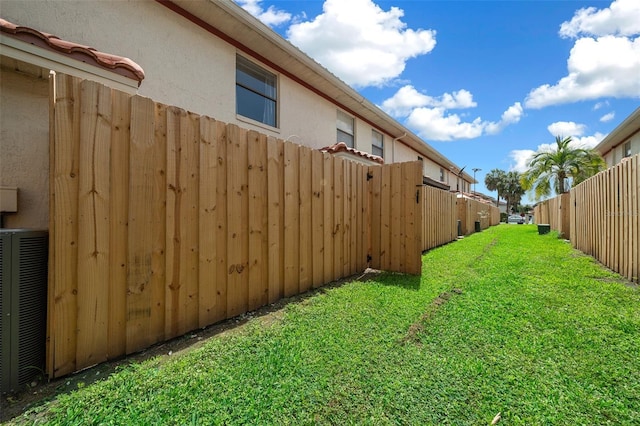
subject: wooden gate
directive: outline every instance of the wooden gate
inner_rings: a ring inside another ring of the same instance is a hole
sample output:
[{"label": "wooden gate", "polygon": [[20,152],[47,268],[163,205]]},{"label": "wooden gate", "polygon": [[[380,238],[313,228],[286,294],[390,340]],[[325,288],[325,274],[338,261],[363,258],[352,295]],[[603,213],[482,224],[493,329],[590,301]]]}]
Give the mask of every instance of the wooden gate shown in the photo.
[{"label": "wooden gate", "polygon": [[423,213],[421,206],[422,168],[421,161],[406,163],[398,163],[370,168],[369,173],[371,197],[370,217],[371,237],[370,264],[372,268],[417,275],[421,273],[421,245]]}]

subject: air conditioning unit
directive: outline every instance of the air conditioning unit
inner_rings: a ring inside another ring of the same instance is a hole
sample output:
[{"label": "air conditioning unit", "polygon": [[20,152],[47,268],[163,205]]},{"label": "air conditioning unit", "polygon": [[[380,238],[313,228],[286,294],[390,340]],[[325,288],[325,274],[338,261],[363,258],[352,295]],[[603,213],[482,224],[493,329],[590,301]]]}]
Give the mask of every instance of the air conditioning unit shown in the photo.
[{"label": "air conditioning unit", "polygon": [[48,262],[48,231],[0,229],[0,393],[22,391],[35,377],[43,374],[45,364],[47,291]]}]

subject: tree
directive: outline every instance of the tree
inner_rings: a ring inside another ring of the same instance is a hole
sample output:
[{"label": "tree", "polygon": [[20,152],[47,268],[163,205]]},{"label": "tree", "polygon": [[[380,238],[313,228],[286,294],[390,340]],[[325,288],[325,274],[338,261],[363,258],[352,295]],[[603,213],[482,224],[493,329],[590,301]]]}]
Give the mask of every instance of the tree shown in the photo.
[{"label": "tree", "polygon": [[501,195],[503,191],[503,187],[504,181],[506,177],[506,173],[502,170],[498,169],[492,169],[485,177],[485,185],[489,191],[498,191],[496,206],[499,206],[499,202]]},{"label": "tree", "polygon": [[516,210],[525,192],[525,191],[521,184],[521,174],[515,171],[509,171],[505,176],[503,182],[503,196],[507,202],[507,212],[510,212],[511,207],[515,208]]},{"label": "tree", "polygon": [[564,193],[574,185],[579,183],[603,170],[606,166],[604,161],[597,152],[587,149],[570,147],[572,141],[571,137],[563,138],[556,135],[556,147],[550,150],[542,151],[535,154],[528,164],[528,170],[522,175],[522,185],[525,190],[533,190],[536,199],[549,196],[553,190],[558,194]]}]

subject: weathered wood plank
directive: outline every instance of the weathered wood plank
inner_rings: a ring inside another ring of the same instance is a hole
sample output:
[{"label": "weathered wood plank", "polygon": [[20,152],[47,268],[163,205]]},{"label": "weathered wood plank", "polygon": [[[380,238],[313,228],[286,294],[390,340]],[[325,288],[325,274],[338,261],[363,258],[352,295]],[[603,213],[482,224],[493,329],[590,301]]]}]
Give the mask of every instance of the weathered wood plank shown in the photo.
[{"label": "weathered wood plank", "polygon": [[267,159],[268,193],[268,274],[269,303],[273,303],[283,297],[284,291],[284,173],[284,146],[283,142],[272,137],[267,138]]},{"label": "weathered wood plank", "polygon": [[370,234],[369,253],[371,256],[370,267],[376,269],[381,269],[381,257],[382,251],[381,246],[382,224],[382,193],[381,195],[382,174],[383,166],[369,166],[368,171],[372,177],[368,183],[368,189],[371,195],[370,201],[371,203],[369,219],[369,225],[371,229]]},{"label": "weathered wood plank", "polygon": [[110,228],[109,234],[110,258],[110,280],[108,302],[108,350],[107,357],[111,359],[126,353],[127,275],[129,187],[129,158],[131,111],[131,97],[125,93],[113,90],[111,151],[110,174],[111,178]]},{"label": "weathered wood plank", "polygon": [[300,220],[299,157],[299,146],[285,141],[284,146],[284,296],[289,297],[299,293],[300,230]]},{"label": "weathered wood plank", "polygon": [[80,147],[80,156],[78,186],[78,317],[76,368],[84,368],[107,360],[108,349],[109,266],[110,194],[111,115],[111,90],[95,82],[85,81],[81,84]]},{"label": "weathered wood plank", "polygon": [[126,347],[127,353],[135,352],[147,347],[164,337],[164,329],[158,331],[156,318],[164,319],[164,315],[153,308],[154,292],[164,290],[164,267],[160,272],[157,263],[162,263],[162,256],[156,257],[159,251],[163,253],[165,232],[164,213],[166,197],[165,186],[166,146],[162,142],[156,143],[154,127],[157,115],[162,116],[150,99],[134,96],[131,105],[131,136],[129,180],[129,210],[127,304],[127,338]]},{"label": "weathered wood plank", "polygon": [[216,297],[214,319],[217,321],[227,318],[227,299],[229,275],[229,271],[227,251],[227,237],[228,227],[227,223],[228,213],[227,203],[228,198],[227,181],[227,171],[229,162],[227,156],[227,124],[220,122],[216,123],[217,131],[217,168],[216,179],[217,183],[216,188],[216,227],[215,231],[216,247]]},{"label": "weathered wood plank", "polygon": [[404,228],[402,220],[405,213],[406,205],[403,201],[403,193],[402,170],[402,165],[399,163],[391,165],[391,219],[390,223],[391,235],[390,243],[391,251],[389,270],[396,271],[402,270],[404,266],[404,256],[406,252],[405,244],[406,245]]},{"label": "weathered wood plank", "polygon": [[51,197],[54,201],[51,212],[53,227],[53,240],[51,244],[53,257],[52,289],[49,290],[53,303],[53,313],[50,317],[52,338],[49,373],[54,377],[60,377],[76,370],[77,291],[78,229],[78,187],[80,135],[80,97],[78,80],[70,76],[58,75],[56,81],[54,118],[55,122],[55,131],[53,147],[54,155],[50,176],[53,182],[53,192]]},{"label": "weathered wood plank", "polygon": [[227,246],[228,258],[227,263],[228,271],[227,314],[229,318],[247,312],[248,307],[249,251],[248,246],[249,238],[247,225],[248,221],[248,164],[247,131],[234,125],[227,125],[227,156],[228,166],[227,193],[228,197],[227,206]]},{"label": "weathered wood plank", "polygon": [[344,247],[343,243],[344,237],[344,182],[345,178],[344,169],[344,160],[340,158],[334,158],[334,215],[333,238],[333,244],[334,258],[333,262],[334,268],[334,279],[338,279],[344,277],[344,257]]},{"label": "weathered wood plank", "polygon": [[268,303],[269,290],[268,273],[268,198],[267,159],[267,136],[251,130],[248,134],[248,179],[249,249],[249,257],[248,310],[254,310]]},{"label": "weathered wood plank", "polygon": [[199,215],[198,223],[199,231],[199,263],[198,292],[199,296],[198,321],[198,327],[204,327],[222,319],[217,316],[217,289],[216,285],[217,277],[217,246],[216,235],[218,207],[217,202],[218,150],[218,123],[214,120],[207,117],[201,117],[200,121],[199,168]]},{"label": "weathered wood plank", "polygon": [[310,148],[302,146],[299,149],[299,211],[300,229],[299,233],[300,237],[299,258],[299,292],[302,293],[307,291],[312,288],[313,273],[312,254],[312,200],[311,177],[312,173],[311,152]]},{"label": "weathered wood plank", "polygon": [[324,227],[323,232],[324,243],[323,262],[323,283],[331,282],[334,278],[334,219],[334,160],[332,155],[327,153],[323,153],[323,183],[322,185],[324,193],[323,218]]},{"label": "weathered wood plank", "polygon": [[311,210],[312,232],[312,263],[313,267],[312,274],[312,285],[314,289],[324,285],[324,225],[325,212],[324,207],[324,163],[322,151],[314,150],[311,155],[311,175],[312,191]]}]

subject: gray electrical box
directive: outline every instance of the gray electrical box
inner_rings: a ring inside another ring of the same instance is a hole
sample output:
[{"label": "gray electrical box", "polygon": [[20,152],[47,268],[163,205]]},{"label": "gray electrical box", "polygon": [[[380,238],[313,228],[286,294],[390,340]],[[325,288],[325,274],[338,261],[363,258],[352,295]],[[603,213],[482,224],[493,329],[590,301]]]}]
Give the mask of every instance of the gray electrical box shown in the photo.
[{"label": "gray electrical box", "polygon": [[43,374],[45,365],[48,267],[48,231],[5,229],[0,229],[0,393],[22,391],[35,377]]}]

